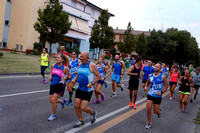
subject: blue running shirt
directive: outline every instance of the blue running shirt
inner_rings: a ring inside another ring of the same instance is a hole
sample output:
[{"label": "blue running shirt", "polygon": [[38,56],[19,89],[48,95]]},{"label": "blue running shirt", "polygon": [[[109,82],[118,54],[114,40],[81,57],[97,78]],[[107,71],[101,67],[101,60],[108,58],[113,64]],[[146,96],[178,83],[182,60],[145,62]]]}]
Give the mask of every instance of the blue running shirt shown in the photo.
[{"label": "blue running shirt", "polygon": [[91,62],[90,61],[85,65],[81,64],[78,70],[78,80],[77,80],[79,84],[78,89],[79,89],[85,92],[90,92],[94,90],[94,86],[93,86],[90,88],[87,87],[88,84],[94,80],[94,75],[90,70],[89,66]]},{"label": "blue running shirt", "polygon": [[76,75],[74,72],[78,71],[79,59],[77,58],[74,62],[71,57],[69,65],[70,73],[72,77],[75,77]]},{"label": "blue running shirt", "polygon": [[151,65],[150,67],[146,66],[143,68],[144,74],[143,79],[148,80],[148,78],[149,74],[154,73],[154,69]]},{"label": "blue running shirt", "polygon": [[99,63],[97,66],[98,70],[101,75],[101,78],[104,78],[106,74],[104,70],[103,69],[104,65],[103,64],[100,68],[99,65]]},{"label": "blue running shirt", "polygon": [[163,84],[162,73],[155,77],[154,74],[155,73],[152,73],[149,79],[150,83],[149,92],[148,90],[148,95],[155,97],[159,97],[162,98],[162,95],[158,96],[157,93],[157,92],[161,92],[163,88]]},{"label": "blue running shirt", "polygon": [[119,60],[117,64],[115,61],[113,65],[114,69],[114,75],[121,75],[121,68],[120,61]]}]

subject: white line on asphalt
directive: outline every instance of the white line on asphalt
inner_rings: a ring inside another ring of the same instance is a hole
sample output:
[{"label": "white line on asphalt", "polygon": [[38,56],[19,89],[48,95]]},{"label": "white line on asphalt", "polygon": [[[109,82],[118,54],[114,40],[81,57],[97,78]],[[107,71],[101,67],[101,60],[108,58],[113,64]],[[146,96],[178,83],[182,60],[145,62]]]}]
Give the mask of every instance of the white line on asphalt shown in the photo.
[{"label": "white line on asphalt", "polygon": [[[115,111],[100,117],[101,118],[97,118],[95,123],[99,122],[116,114],[125,110],[129,108],[129,106],[125,106],[117,110],[115,110]],[[92,125],[91,122],[87,122],[85,125],[85,126],[78,128],[74,128],[65,132],[66,133],[73,133],[81,130]],[[146,100],[148,98],[144,98],[140,100],[135,103],[138,104]]]},{"label": "white line on asphalt", "polygon": [[[14,94],[0,95],[0,98],[8,97],[15,96],[24,95],[38,93],[45,92],[49,91],[49,89],[47,90],[34,91],[28,92],[18,93]],[[129,81],[127,80],[120,80],[123,81]],[[77,88],[79,86],[73,86]],[[111,83],[113,82],[109,82],[107,83]]]},{"label": "white line on asphalt", "polygon": [[[24,77],[28,78],[37,77],[41,77],[41,75],[29,76],[30,75],[26,75],[22,76],[0,76],[0,79],[15,78],[26,78]],[[48,74],[47,76],[49,76]]]}]

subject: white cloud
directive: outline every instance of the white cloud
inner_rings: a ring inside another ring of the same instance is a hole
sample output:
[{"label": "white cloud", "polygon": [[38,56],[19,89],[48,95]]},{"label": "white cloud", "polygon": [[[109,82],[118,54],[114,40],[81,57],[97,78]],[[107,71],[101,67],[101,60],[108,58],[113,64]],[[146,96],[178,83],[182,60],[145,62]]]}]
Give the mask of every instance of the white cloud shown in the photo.
[{"label": "white cloud", "polygon": [[188,22],[190,23],[185,23],[181,24],[181,27],[187,29],[189,29],[194,28],[198,26],[198,23],[196,22]]}]

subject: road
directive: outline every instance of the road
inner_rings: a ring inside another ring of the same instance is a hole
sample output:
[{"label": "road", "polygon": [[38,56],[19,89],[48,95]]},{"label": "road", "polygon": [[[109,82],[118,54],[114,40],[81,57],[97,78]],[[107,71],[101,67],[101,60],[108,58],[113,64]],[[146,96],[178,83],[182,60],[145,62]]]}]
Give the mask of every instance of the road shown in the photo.
[{"label": "road", "polygon": [[[117,89],[117,97],[115,98],[109,97],[112,95],[111,82],[111,76],[107,79],[108,83],[108,88],[101,88],[105,95],[105,100],[99,104],[95,104],[91,103],[95,100],[94,94],[93,94],[89,107],[98,111],[98,119],[94,124],[90,124],[90,116],[83,112],[83,117],[86,123],[84,127],[72,129],[72,127],[78,120],[75,113],[74,106],[67,106],[62,110],[60,105],[58,105],[57,112],[57,120],[50,122],[46,120],[51,115],[51,106],[48,95],[49,87],[50,83],[44,84],[40,83],[42,77],[38,76],[16,76],[0,77],[0,133],[55,133],[74,132],[83,133],[87,132],[92,133],[102,132],[109,133],[146,133],[179,133],[183,132],[188,133],[200,132],[199,127],[193,123],[193,120],[196,116],[196,114],[200,105],[200,99],[198,96],[196,102],[188,104],[188,113],[178,113],[179,106],[178,99],[178,92],[176,89],[173,101],[169,101],[169,95],[167,91],[161,105],[162,111],[162,116],[158,120],[157,116],[152,113],[152,122],[153,126],[150,130],[144,129],[147,123],[145,103],[147,99],[142,97],[143,91],[140,83],[138,94],[137,110],[128,107],[129,101],[129,93],[127,89],[129,76],[125,74],[121,82],[125,84],[125,89],[122,93],[120,89]],[[65,93],[64,98],[68,98],[68,93]]]}]

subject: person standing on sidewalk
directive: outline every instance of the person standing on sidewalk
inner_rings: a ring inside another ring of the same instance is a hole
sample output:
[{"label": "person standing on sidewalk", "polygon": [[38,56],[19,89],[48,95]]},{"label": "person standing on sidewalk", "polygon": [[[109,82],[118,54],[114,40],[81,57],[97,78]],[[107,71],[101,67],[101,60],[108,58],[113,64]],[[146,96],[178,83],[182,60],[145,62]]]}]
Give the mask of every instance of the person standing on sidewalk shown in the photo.
[{"label": "person standing on sidewalk", "polygon": [[[79,84],[77,91],[76,89],[75,102],[75,109],[77,116],[79,120],[78,123],[77,123],[73,126],[74,128],[79,127],[84,125],[84,122],[82,116],[82,111],[87,113],[91,115],[91,123],[94,123],[96,119],[97,113],[97,111],[95,111],[88,107],[88,104],[92,96],[92,95],[94,88],[94,84],[98,81],[100,80],[101,76],[98,70],[96,65],[93,62],[89,61],[89,53],[87,52],[81,52],[80,57],[81,62],[82,62],[79,68],[78,69],[78,75],[71,81],[74,82],[77,80]],[[94,80],[94,76],[95,74],[96,78]]]},{"label": "person standing on sidewalk", "polygon": [[[179,82],[180,87],[179,88],[179,100],[180,110],[177,111],[181,112],[187,112],[187,106],[188,98],[190,94],[190,87],[193,87],[193,81],[191,77],[190,76],[189,70],[185,70],[185,72],[184,76],[181,76]],[[184,110],[183,107],[183,102],[184,104]]]},{"label": "person standing on sidewalk", "polygon": [[193,78],[194,86],[192,89],[190,97],[190,101],[192,104],[193,100],[194,89],[195,91],[194,99],[195,101],[199,90],[200,84],[200,78],[199,69],[200,68],[196,69],[196,73],[193,74]]},{"label": "person standing on sidewalk", "polygon": [[48,119],[48,121],[52,121],[56,119],[56,115],[57,103],[60,103],[62,105],[62,109],[63,109],[67,100],[65,99],[61,100],[60,97],[63,97],[65,89],[65,85],[66,81],[67,78],[71,78],[71,76],[68,67],[62,64],[65,63],[69,62],[68,57],[65,56],[67,55],[62,54],[58,54],[56,57],[56,64],[51,65],[51,71],[49,79],[49,81],[51,81],[50,89],[49,94],[49,98],[50,102],[52,105],[52,113]]},{"label": "person standing on sidewalk", "polygon": [[99,96],[99,95],[101,96],[101,100],[104,101],[104,95],[101,91],[101,89],[103,85],[105,80],[109,75],[109,73],[106,66],[103,64],[103,57],[99,57],[98,61],[98,65],[97,66],[98,70],[101,75],[101,79],[96,83],[95,84],[95,92],[96,100],[92,103],[96,104],[100,103]]},{"label": "person standing on sidewalk", "polygon": [[157,113],[158,118],[160,118],[161,114],[160,103],[161,105],[162,98],[162,94],[166,91],[168,87],[168,83],[165,76],[161,73],[160,72],[161,68],[161,64],[157,63],[155,66],[154,71],[155,72],[150,75],[149,76],[148,80],[145,86],[145,87],[147,90],[149,85],[150,85],[147,97],[147,115],[148,123],[145,127],[146,129],[150,129],[152,127],[151,120],[151,114],[153,103],[154,105],[153,110],[156,115]]},{"label": "person standing on sidewalk", "polygon": [[[121,91],[123,91],[124,87],[124,84],[121,84],[120,86],[120,81],[124,74],[126,70],[125,66],[121,61],[120,63],[119,56],[120,55],[115,55],[115,62],[113,63],[111,72],[113,72],[112,79],[112,85],[113,95],[110,97],[117,97],[116,91],[115,88],[115,83],[116,81],[116,86],[119,87],[121,87]],[[121,68],[123,68],[123,72],[121,72]]]},{"label": "person standing on sidewalk", "polygon": [[[137,108],[136,103],[137,97],[137,93],[139,85],[139,81],[141,69],[141,65],[142,63],[141,58],[137,58],[135,64],[130,67],[127,74],[130,75],[129,84],[128,88],[129,90],[129,96],[130,100],[129,107],[132,107],[133,106],[135,110]],[[134,92],[134,102],[133,99],[133,90]]]},{"label": "person standing on sidewalk", "polygon": [[43,48],[42,55],[41,53],[41,58],[38,60],[41,61],[41,71],[42,79],[43,77],[42,83],[46,83],[47,81],[45,77],[45,70],[47,69],[48,65],[48,63],[51,59],[49,55],[47,53],[47,48]]}]

